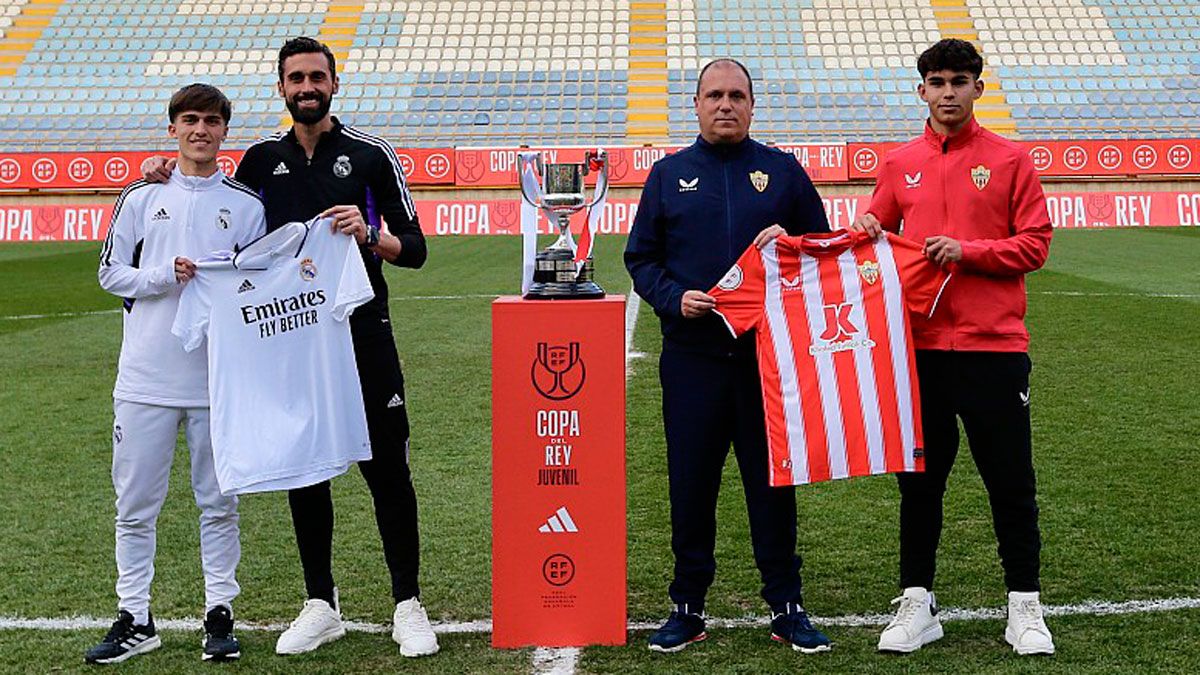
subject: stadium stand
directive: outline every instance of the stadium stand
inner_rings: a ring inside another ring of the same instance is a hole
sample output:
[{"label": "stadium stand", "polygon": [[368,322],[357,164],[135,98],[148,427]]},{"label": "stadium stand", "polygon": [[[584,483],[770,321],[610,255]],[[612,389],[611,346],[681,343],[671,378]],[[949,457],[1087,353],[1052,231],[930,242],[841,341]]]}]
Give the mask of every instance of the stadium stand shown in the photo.
[{"label": "stadium stand", "polygon": [[907,138],[926,113],[914,94],[916,53],[942,36],[973,39],[985,54],[989,89],[977,112],[988,127],[1022,138],[1180,137],[1196,135],[1200,108],[1200,6],[1192,0],[675,0],[661,2],[570,0],[539,2],[239,2],[235,0],[0,0],[0,142],[6,150],[149,149],[162,147],[163,103],[180,84],[205,80],[224,88],[236,104],[232,147],[243,146],[258,134],[289,124],[274,90],[276,49],[288,36],[317,35],[337,52],[344,87],[336,108],[341,118],[408,147],[472,144],[678,142],[693,137],[692,96],[697,68],[710,58],[727,55],[741,59],[757,77],[756,136],[767,140],[801,142],[883,141]]}]

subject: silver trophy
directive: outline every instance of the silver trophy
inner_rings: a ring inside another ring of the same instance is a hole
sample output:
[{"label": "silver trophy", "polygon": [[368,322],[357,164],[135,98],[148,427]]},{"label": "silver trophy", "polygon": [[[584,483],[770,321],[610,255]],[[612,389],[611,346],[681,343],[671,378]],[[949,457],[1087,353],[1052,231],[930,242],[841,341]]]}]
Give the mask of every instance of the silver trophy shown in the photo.
[{"label": "silver trophy", "polygon": [[521,185],[522,197],[528,203],[542,210],[554,220],[560,234],[554,243],[535,255],[532,283],[523,298],[530,299],[588,299],[605,297],[605,292],[593,281],[594,269],[594,258],[589,254],[580,267],[575,261],[576,248],[569,226],[570,215],[584,209],[590,210],[605,199],[608,180],[599,181],[591,202],[587,201],[584,192],[584,177],[591,169],[606,177],[608,166],[606,154],[589,151],[583,163],[543,163],[539,155],[535,164],[542,178],[541,195],[529,195],[523,181]]}]

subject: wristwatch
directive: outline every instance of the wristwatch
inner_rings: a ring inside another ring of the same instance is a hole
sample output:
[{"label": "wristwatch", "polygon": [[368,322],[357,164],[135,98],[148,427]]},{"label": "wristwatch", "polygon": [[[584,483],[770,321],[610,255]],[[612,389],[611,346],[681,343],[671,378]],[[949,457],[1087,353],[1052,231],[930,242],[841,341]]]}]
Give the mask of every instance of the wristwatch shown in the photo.
[{"label": "wristwatch", "polygon": [[366,234],[365,239],[362,245],[372,249],[380,243],[380,229],[373,225],[368,225],[366,229]]}]

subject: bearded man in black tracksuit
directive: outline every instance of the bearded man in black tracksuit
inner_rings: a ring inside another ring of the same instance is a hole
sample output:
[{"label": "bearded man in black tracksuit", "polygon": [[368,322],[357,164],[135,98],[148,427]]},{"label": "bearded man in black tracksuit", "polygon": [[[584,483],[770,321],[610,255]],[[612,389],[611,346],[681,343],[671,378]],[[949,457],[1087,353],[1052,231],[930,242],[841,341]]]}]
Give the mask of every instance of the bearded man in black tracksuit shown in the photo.
[{"label": "bearded man in black tracksuit", "polygon": [[802,605],[800,559],[796,551],[796,508],[793,488],[770,488],[767,473],[768,454],[761,389],[752,334],[735,340],[713,311],[715,300],[704,292],[718,282],[750,244],[761,247],[779,235],[829,231],[824,207],[808,176],[793,156],[753,141],[748,134],[754,102],[750,73],[738,62],[721,58],[705,66],[700,75],[694,102],[701,133],[694,144],[655,163],[646,182],[624,257],[637,293],[652,306],[662,322],[663,344],[660,365],[670,490],[674,579],[669,589],[674,608],[666,623],[650,639],[650,650],[672,653],[705,638],[704,601],[715,574],[716,501],[723,467],[731,442],[739,466],[749,514],[754,555],[763,583],[762,595],[773,611],[772,638],[805,653],[828,650],[829,639],[811,625]]}]

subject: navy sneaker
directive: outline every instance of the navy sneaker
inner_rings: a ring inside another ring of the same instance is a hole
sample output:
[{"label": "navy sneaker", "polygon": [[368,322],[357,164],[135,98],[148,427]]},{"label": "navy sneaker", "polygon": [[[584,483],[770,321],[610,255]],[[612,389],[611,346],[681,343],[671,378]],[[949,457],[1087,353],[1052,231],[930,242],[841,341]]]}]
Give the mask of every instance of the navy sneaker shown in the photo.
[{"label": "navy sneaker", "polygon": [[204,623],[205,637],[203,643],[202,660],[208,660],[221,661],[239,659],[240,655],[240,645],[233,633],[233,621],[230,609],[224,606],[217,606],[207,613]]},{"label": "navy sneaker", "polygon": [[705,621],[702,615],[681,611],[687,606],[678,606],[671,613],[667,621],[649,638],[649,650],[663,653],[674,653],[682,650],[691,644],[706,639]]},{"label": "navy sneaker", "polygon": [[831,643],[828,637],[812,625],[804,609],[796,604],[789,603],[784,613],[773,614],[771,627],[773,640],[789,644],[794,650],[808,654],[829,651],[831,647]]},{"label": "navy sneaker", "polygon": [[101,643],[89,649],[85,654],[85,661],[90,664],[108,664],[121,662],[136,655],[154,650],[161,646],[161,641],[155,630],[152,616],[148,617],[147,625],[134,625],[134,619],[130,612],[120,609],[118,617]]}]

